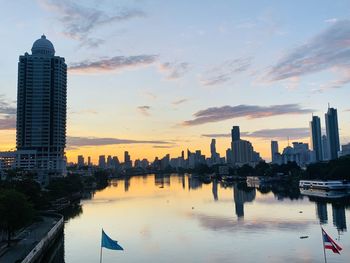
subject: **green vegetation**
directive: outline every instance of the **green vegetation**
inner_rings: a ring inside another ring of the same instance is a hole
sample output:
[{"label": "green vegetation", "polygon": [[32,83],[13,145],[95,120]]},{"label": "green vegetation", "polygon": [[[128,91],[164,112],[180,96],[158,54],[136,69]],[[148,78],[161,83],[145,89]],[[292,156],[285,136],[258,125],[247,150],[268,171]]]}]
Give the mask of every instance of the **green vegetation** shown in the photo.
[{"label": "green vegetation", "polygon": [[51,181],[49,185],[47,186],[47,190],[49,190],[49,194],[50,200],[52,200],[64,197],[69,197],[73,194],[74,194],[83,190],[83,186],[81,178],[79,175],[69,175],[69,176],[61,178],[57,178]]},{"label": "green vegetation", "polygon": [[25,195],[15,190],[11,189],[12,190],[2,190],[0,194],[0,227],[8,232],[8,246],[10,246],[11,238],[12,234],[17,230],[31,223],[34,217],[34,210],[32,206],[28,201]]},{"label": "green vegetation", "polygon": [[328,162],[322,162],[311,164],[307,167],[306,173],[304,177],[302,178],[309,179],[321,179],[326,180],[335,179],[350,180],[350,155],[348,155],[339,158],[335,160],[332,160]]}]

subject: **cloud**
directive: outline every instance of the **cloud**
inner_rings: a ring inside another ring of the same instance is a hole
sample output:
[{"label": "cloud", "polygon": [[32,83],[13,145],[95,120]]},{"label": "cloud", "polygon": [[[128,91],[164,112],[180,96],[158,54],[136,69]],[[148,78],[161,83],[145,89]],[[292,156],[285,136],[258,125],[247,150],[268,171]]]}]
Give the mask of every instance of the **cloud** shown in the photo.
[{"label": "cloud", "polygon": [[136,9],[129,9],[125,8],[116,10],[115,8],[109,6],[105,8],[105,10],[94,7],[88,7],[83,5],[77,1],[61,0],[40,0],[40,2],[44,8],[57,14],[57,18],[63,26],[63,32],[65,36],[80,41],[82,45],[85,45],[91,47],[96,47],[103,43],[104,40],[95,38],[91,36],[95,29],[99,27],[140,17],[144,17],[146,15],[143,11]]},{"label": "cloud", "polygon": [[207,71],[202,75],[200,79],[200,83],[205,86],[210,86],[222,84],[231,80],[234,75],[240,73],[247,71],[250,67],[252,62],[252,58],[251,57],[247,57],[245,58],[241,58],[230,60],[228,60],[217,66]]},{"label": "cloud", "polygon": [[172,144],[171,142],[158,140],[133,140],[127,139],[109,138],[87,137],[80,137],[68,136],[67,139],[67,143],[68,147],[72,147],[93,146],[101,146],[108,145],[127,144]]},{"label": "cloud", "polygon": [[16,107],[11,105],[11,104],[8,100],[7,101],[3,95],[0,95],[0,130],[11,130],[16,129]]},{"label": "cloud", "polygon": [[85,110],[72,111],[68,113],[71,114],[75,114],[82,115],[80,114],[95,115],[99,113],[96,110],[92,109],[83,109]]},{"label": "cloud", "polygon": [[173,105],[178,105],[188,102],[188,99],[184,98],[185,99],[180,99],[172,102]]},{"label": "cloud", "polygon": [[159,66],[159,68],[161,72],[165,72],[167,74],[166,78],[170,80],[173,80],[178,79],[185,75],[189,70],[189,68],[190,64],[186,62],[177,63],[177,62],[172,63],[170,62],[164,62],[166,63],[161,63]]},{"label": "cloud", "polygon": [[16,120],[15,116],[5,116],[4,118],[0,118],[0,130],[12,130],[16,129]]},{"label": "cloud", "polygon": [[346,70],[344,69],[338,69],[337,72],[339,72],[340,77],[338,79],[330,81],[330,82],[320,85],[320,87],[316,89],[313,89],[313,92],[316,93],[322,93],[327,90],[334,89],[338,89],[349,83],[350,83],[350,68]]},{"label": "cloud", "polygon": [[335,18],[331,18],[327,19],[323,22],[330,23],[335,23],[339,21],[339,19]]},{"label": "cloud", "polygon": [[195,118],[191,120],[184,121],[182,124],[184,126],[190,126],[199,125],[207,123],[216,122],[222,121],[230,119],[244,117],[250,119],[262,118],[281,115],[290,115],[311,113],[314,111],[310,109],[305,109],[301,108],[299,104],[286,104],[282,105],[263,106],[251,105],[243,105],[231,106],[213,107],[198,111],[193,115]]},{"label": "cloud", "polygon": [[143,95],[146,97],[154,100],[158,98],[158,96],[154,93],[149,91],[145,91],[144,93],[143,91]]},{"label": "cloud", "polygon": [[275,230],[293,230],[297,231],[304,230],[310,225],[314,223],[312,220],[307,220],[303,221],[299,220],[289,220],[285,221],[281,220],[253,220],[235,221],[229,217],[217,216],[202,214],[192,214],[191,217],[198,220],[201,226],[207,229],[215,231],[229,231],[233,232],[242,231],[266,231],[266,229]]},{"label": "cloud", "polygon": [[[278,63],[271,67],[266,77],[269,81],[275,81],[282,80],[294,77],[297,77],[330,69],[343,69],[350,70],[350,20],[341,20],[339,21],[335,21],[325,30],[308,41],[304,44],[287,53]],[[349,82],[349,78],[346,79],[330,85],[332,86],[340,86]]]},{"label": "cloud", "polygon": [[16,113],[16,107],[13,106],[5,99],[3,95],[0,95],[0,114],[7,115],[15,115]]},{"label": "cloud", "polygon": [[144,66],[151,64],[155,62],[158,56],[156,55],[139,55],[135,56],[117,56],[93,61],[87,60],[71,64],[68,71],[75,73],[94,73],[107,71],[120,71],[129,68],[134,68]]},{"label": "cloud", "polygon": [[142,106],[138,106],[137,108],[140,113],[145,116],[150,116],[149,109],[150,111],[151,107],[146,105]]},{"label": "cloud", "polygon": [[175,146],[173,145],[156,145],[152,147],[154,148],[163,149],[172,148]]},{"label": "cloud", "polygon": [[216,138],[230,138],[231,136],[231,134],[229,133],[214,133],[212,134],[204,134],[200,135],[203,137]]},{"label": "cloud", "polygon": [[[289,138],[294,140],[297,139],[303,139],[309,137],[309,128],[281,128],[279,129],[264,129],[251,132],[241,132],[241,137],[255,138],[268,139],[285,139],[289,137]],[[202,137],[217,138],[230,138],[232,134],[226,133],[228,134],[222,134],[218,133],[220,134],[203,134]]]},{"label": "cloud", "polygon": [[285,139],[288,137],[291,139],[301,139],[309,137],[309,128],[284,128],[280,129],[264,129],[252,132],[243,133],[242,136],[244,137],[263,138],[270,139],[268,138],[281,139]]}]

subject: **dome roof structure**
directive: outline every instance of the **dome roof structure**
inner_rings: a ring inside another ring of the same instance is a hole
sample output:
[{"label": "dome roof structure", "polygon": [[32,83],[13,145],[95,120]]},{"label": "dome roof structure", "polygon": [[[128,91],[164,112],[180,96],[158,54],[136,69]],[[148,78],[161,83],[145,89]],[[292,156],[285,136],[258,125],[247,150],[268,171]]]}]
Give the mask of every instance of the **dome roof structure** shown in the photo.
[{"label": "dome roof structure", "polygon": [[47,40],[45,35],[42,35],[40,39],[39,39],[34,42],[31,50],[33,55],[43,55],[54,56],[55,52],[55,50],[53,44],[48,39]]}]

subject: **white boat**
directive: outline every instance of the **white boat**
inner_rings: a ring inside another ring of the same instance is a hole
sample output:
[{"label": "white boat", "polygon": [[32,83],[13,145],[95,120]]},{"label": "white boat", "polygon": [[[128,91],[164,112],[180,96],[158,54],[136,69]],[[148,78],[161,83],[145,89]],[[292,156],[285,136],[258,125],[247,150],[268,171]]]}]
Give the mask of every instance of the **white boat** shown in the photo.
[{"label": "white boat", "polygon": [[332,190],[328,191],[317,189],[300,189],[300,193],[303,195],[312,197],[316,197],[333,199],[337,199],[349,196],[349,195],[348,191],[336,191]]},{"label": "white boat", "polygon": [[299,187],[303,189],[312,189],[331,190],[343,190],[350,189],[350,184],[348,181],[334,180],[325,181],[307,180],[301,180],[299,183]]}]

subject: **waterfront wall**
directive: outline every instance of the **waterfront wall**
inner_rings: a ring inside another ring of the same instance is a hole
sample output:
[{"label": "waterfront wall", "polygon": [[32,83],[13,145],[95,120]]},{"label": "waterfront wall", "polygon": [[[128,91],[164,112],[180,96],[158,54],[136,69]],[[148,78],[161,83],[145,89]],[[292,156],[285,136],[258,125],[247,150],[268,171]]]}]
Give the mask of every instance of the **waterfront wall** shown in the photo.
[{"label": "waterfront wall", "polygon": [[58,235],[62,232],[64,225],[64,219],[62,215],[56,214],[45,214],[44,216],[56,217],[59,219],[57,222],[46,235],[28,254],[22,261],[22,263],[33,263],[40,259],[50,247],[53,243]]}]

